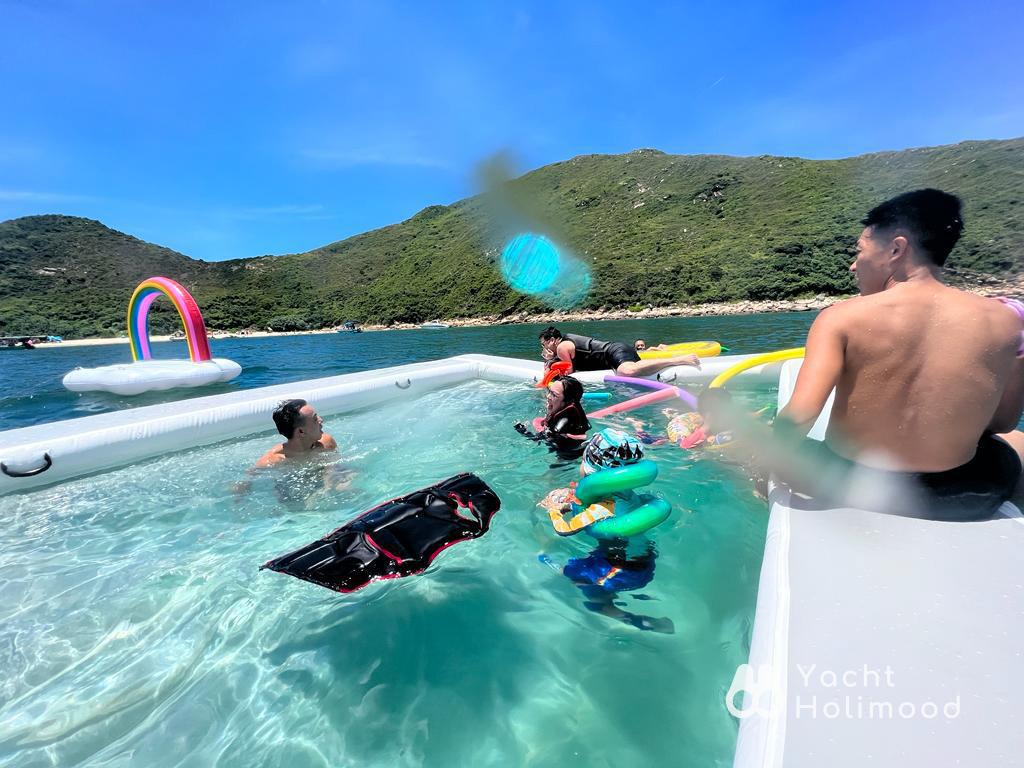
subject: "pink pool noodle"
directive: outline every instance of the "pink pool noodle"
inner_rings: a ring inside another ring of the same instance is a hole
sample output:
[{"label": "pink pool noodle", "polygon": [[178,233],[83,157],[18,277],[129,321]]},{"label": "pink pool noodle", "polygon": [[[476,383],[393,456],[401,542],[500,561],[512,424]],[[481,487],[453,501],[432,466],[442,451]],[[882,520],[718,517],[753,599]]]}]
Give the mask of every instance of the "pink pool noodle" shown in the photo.
[{"label": "pink pool noodle", "polygon": [[588,414],[588,418],[601,418],[607,416],[632,410],[646,405],[655,403],[678,396],[678,391],[676,387],[668,386],[670,388],[662,389],[625,401],[610,406],[595,412]]},{"label": "pink pool noodle", "polygon": [[669,389],[674,390],[677,395],[681,399],[693,410],[698,410],[697,405],[697,399],[686,390],[667,383],[655,380],[614,375],[608,375],[604,377],[604,381],[610,383],[622,383],[661,391]]}]

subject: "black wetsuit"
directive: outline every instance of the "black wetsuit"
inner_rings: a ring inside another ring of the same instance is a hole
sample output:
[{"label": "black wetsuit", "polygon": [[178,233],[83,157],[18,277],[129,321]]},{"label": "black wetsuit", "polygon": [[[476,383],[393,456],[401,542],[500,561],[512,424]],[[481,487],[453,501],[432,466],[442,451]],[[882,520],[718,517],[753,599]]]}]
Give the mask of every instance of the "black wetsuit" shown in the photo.
[{"label": "black wetsuit", "polygon": [[515,425],[516,430],[535,442],[544,442],[560,459],[570,461],[579,459],[582,455],[587,433],[591,426],[579,403],[571,403],[549,417],[549,425],[539,433],[530,432],[524,424]]},{"label": "black wetsuit", "polygon": [[635,349],[630,345],[620,342],[609,342],[574,334],[564,334],[563,339],[572,342],[575,347],[575,354],[573,360],[573,369],[577,371],[590,371],[610,369],[614,371],[624,362],[638,362],[640,358]]},{"label": "black wetsuit", "polygon": [[909,480],[912,488],[920,492],[916,509],[892,509],[878,510],[899,514],[904,513],[942,521],[971,521],[991,518],[1003,503],[1011,497],[1022,474],[1021,460],[1009,444],[987,432],[980,438],[974,458],[961,466],[941,472],[894,472],[861,465],[837,454],[821,441],[806,439],[800,450],[808,460],[815,463],[819,478],[828,478],[827,484],[839,488],[850,472],[857,471],[857,483],[891,483],[899,479]]},{"label": "black wetsuit", "polygon": [[547,432],[563,436],[584,435],[591,429],[591,425],[579,403],[570,403],[548,418]]}]

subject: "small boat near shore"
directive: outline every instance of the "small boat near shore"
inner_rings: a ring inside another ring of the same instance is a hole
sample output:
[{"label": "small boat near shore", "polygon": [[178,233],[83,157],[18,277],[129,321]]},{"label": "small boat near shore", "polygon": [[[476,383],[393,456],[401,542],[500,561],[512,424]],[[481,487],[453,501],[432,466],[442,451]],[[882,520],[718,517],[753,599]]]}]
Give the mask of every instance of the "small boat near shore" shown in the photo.
[{"label": "small boat near shore", "polygon": [[451,327],[451,325],[437,320],[433,321],[429,321],[424,323],[421,323],[419,327],[423,329],[447,329]]},{"label": "small boat near shore", "polygon": [[337,333],[362,333],[363,329],[355,321],[345,321],[335,329]]},{"label": "small boat near shore", "polygon": [[29,349],[35,349],[37,344],[42,340],[38,337],[0,337],[0,350]]}]

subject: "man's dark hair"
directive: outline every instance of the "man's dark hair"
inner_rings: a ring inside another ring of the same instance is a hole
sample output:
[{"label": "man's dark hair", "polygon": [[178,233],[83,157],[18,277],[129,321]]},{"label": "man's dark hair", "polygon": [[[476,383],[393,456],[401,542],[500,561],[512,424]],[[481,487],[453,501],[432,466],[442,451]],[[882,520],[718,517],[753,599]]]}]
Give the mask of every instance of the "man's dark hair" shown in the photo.
[{"label": "man's dark hair", "polygon": [[561,332],[557,328],[550,326],[539,333],[539,338],[543,341],[554,339],[562,339],[563,337]]},{"label": "man's dark hair", "polygon": [[964,226],[961,216],[961,200],[954,195],[936,189],[928,188],[902,194],[874,207],[862,221],[865,226],[881,230],[903,229],[915,239],[917,244],[937,266],[942,266],[961,235]]},{"label": "man's dark hair", "polygon": [[273,419],[279,433],[283,435],[287,439],[291,439],[302,417],[300,413],[301,408],[307,405],[307,401],[300,399],[293,399],[282,402],[272,414]]}]

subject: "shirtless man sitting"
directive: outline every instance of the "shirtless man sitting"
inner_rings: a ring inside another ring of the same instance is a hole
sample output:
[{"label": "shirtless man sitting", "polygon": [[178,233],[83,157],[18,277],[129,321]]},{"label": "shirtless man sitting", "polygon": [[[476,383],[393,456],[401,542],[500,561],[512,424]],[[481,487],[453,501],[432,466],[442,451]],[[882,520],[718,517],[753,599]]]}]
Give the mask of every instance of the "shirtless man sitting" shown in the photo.
[{"label": "shirtless man sitting", "polygon": [[539,334],[543,357],[549,367],[553,362],[562,361],[570,363],[571,367],[567,373],[610,369],[619,375],[637,377],[652,375],[666,368],[681,365],[692,366],[700,369],[700,361],[697,355],[689,354],[669,358],[649,359],[642,360],[634,348],[624,342],[609,342],[574,334],[562,334],[557,328],[549,327]]},{"label": "shirtless man sitting", "polygon": [[940,271],[963,229],[959,199],[932,188],[902,194],[874,208],[866,217],[851,270],[855,275],[861,295],[826,309],[815,319],[807,338],[805,359],[791,400],[776,420],[776,428],[806,436],[833,390],[837,390],[824,448],[848,469],[874,467],[876,477],[909,477],[924,494],[924,514],[950,519],[978,519],[990,516],[1013,492],[1021,474],[1024,434],[1014,431],[1024,407],[1024,370],[1021,315],[1012,305],[943,285]]}]

